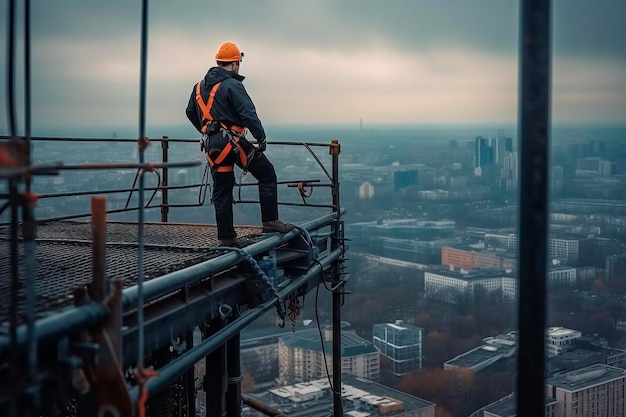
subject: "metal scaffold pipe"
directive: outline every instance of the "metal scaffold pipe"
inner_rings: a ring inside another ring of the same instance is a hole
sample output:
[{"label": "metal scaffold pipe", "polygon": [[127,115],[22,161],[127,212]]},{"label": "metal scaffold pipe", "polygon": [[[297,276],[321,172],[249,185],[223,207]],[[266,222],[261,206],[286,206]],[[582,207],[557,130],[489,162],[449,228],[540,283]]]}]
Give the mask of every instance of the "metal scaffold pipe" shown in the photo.
[{"label": "metal scaffold pipe", "polygon": [[[276,301],[274,297],[251,310],[211,336],[212,337],[201,342],[172,362],[159,369],[159,375],[147,381],[144,387],[152,394],[165,388],[188,369],[201,360],[211,352],[221,346],[247,326],[275,306]],[[279,298],[283,299],[298,288],[305,284],[315,276],[321,273],[344,254],[340,247],[318,263],[314,264],[308,272],[296,278],[286,287],[279,292]],[[138,400],[140,392],[138,387],[134,387],[131,391],[130,395],[134,402]]]},{"label": "metal scaffold pipe", "polygon": [[518,314],[519,326],[517,388],[517,416],[538,416],[544,414],[546,299],[547,248],[548,226],[548,182],[550,107],[550,84],[551,2],[547,0],[526,0],[521,2],[520,89],[520,139],[521,158],[520,175],[521,181],[520,194],[520,226],[519,281],[520,285]]}]

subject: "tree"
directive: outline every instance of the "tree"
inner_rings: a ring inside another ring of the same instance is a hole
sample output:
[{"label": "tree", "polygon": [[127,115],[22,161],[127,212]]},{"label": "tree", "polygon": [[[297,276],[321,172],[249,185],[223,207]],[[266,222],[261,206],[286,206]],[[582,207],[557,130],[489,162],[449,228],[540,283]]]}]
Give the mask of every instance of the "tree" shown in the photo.
[{"label": "tree", "polygon": [[243,378],[241,384],[241,391],[244,393],[249,393],[254,391],[255,387],[255,383],[254,379],[251,374],[246,372],[245,374],[244,372]]},{"label": "tree", "polygon": [[435,409],[435,417],[453,417],[453,415],[448,412],[444,407],[437,405]]}]

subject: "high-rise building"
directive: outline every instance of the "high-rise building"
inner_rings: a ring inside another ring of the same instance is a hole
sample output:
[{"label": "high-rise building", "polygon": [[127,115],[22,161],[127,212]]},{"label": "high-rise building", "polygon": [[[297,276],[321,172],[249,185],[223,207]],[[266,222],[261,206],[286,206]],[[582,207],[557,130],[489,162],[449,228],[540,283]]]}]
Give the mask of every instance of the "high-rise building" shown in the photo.
[{"label": "high-rise building", "polygon": [[483,171],[485,167],[494,163],[494,150],[491,146],[491,138],[481,137],[483,136],[478,136],[475,140],[475,162],[474,166],[476,175],[481,176]]},{"label": "high-rise building", "polygon": [[422,347],[423,341],[423,329],[409,324],[405,324],[402,320],[398,320],[394,323],[373,324],[373,343],[375,347],[379,352],[390,360],[393,374],[397,376],[402,376],[412,371],[417,370],[422,368],[423,353]]},{"label": "high-rise building", "polygon": [[493,164],[503,165],[505,155],[509,153],[513,153],[513,143],[512,138],[500,137],[488,137],[478,136],[475,140],[474,145],[475,155],[474,160],[475,174],[480,176],[485,174],[485,169],[488,169]]},{"label": "high-rise building", "polygon": [[563,191],[564,181],[563,171],[563,167],[559,165],[553,167],[552,171],[551,182],[550,181],[551,186],[551,190],[554,194]]},{"label": "high-rise building", "polygon": [[508,190],[516,189],[518,185],[519,169],[518,155],[517,152],[505,152],[503,156],[502,163],[501,177],[504,184],[504,188]]}]

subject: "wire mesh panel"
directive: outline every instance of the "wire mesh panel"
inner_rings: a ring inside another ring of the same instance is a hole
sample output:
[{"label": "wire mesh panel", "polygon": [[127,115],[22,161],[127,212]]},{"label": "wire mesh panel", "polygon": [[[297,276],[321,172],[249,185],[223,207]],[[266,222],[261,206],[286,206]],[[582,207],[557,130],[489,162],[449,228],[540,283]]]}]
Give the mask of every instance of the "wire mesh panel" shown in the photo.
[{"label": "wire mesh panel", "polygon": [[[35,259],[36,269],[35,291],[37,296],[38,314],[69,305],[74,301],[72,295],[74,288],[90,284],[92,274],[91,223],[64,221],[43,224],[38,227]],[[147,223],[144,229],[145,240],[143,261],[144,267],[144,278],[148,280],[202,262],[221,254],[211,249],[218,246],[217,231],[215,225],[155,223]],[[130,223],[107,223],[106,276],[110,279],[124,279],[124,287],[130,287],[137,283],[138,258],[137,253],[137,225]],[[0,264],[0,323],[8,321],[8,307],[10,303],[10,256],[1,256]],[[262,238],[260,227],[236,227],[238,235],[250,239],[251,243]],[[10,250],[8,235],[8,229],[0,229],[0,253],[8,254]],[[22,285],[18,292],[20,317],[23,310],[24,289]],[[20,269],[23,265],[24,253],[22,244],[18,243]],[[24,271],[20,271],[21,278]]]}]

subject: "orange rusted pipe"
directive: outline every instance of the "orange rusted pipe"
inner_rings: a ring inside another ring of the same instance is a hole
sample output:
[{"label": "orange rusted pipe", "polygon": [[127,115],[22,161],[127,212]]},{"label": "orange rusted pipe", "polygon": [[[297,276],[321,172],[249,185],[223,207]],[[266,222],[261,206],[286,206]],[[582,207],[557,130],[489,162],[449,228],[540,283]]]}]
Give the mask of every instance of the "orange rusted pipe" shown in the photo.
[{"label": "orange rusted pipe", "polygon": [[108,294],[108,287],[106,277],[106,198],[99,196],[91,198],[91,220],[92,242],[92,296],[95,301],[102,302]]}]

